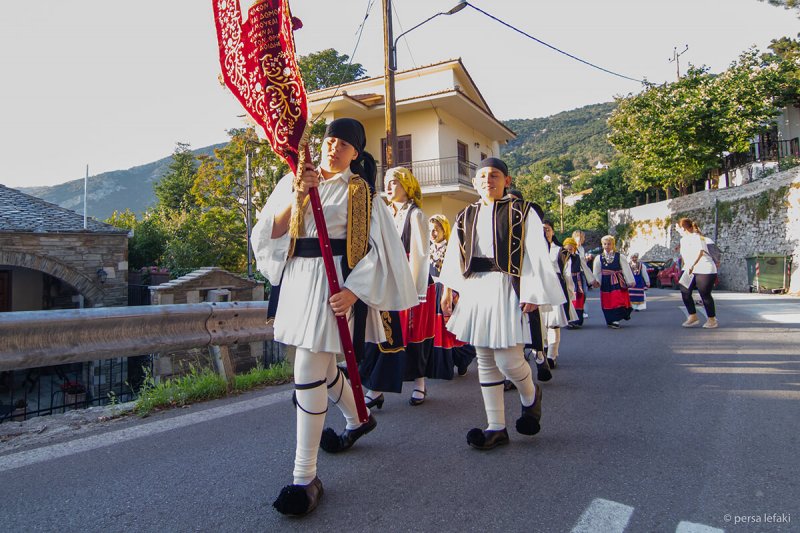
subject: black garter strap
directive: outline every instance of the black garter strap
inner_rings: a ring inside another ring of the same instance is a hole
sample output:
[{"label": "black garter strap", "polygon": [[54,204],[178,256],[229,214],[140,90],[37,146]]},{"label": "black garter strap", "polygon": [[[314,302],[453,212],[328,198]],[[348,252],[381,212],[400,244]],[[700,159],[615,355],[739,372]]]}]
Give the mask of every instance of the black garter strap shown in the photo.
[{"label": "black garter strap", "polygon": [[[337,375],[335,379],[326,388],[331,389],[338,382],[340,378],[343,373],[341,369],[337,367]],[[342,383],[338,398],[332,403],[338,404],[343,394],[344,386],[344,380],[342,380]]]},{"label": "black garter strap", "polygon": [[[305,384],[299,384],[295,383],[295,390],[308,390],[316,388],[326,383],[326,380],[321,380],[316,382]],[[324,411],[316,413],[307,410],[300,405],[299,398],[295,393],[295,398],[297,407],[304,412],[310,415],[323,415],[327,413],[327,402],[326,404],[326,408]]]},{"label": "black garter strap", "polygon": [[505,381],[506,380],[503,380],[501,381],[489,383],[481,383],[479,384],[483,387],[490,387],[504,385]]}]

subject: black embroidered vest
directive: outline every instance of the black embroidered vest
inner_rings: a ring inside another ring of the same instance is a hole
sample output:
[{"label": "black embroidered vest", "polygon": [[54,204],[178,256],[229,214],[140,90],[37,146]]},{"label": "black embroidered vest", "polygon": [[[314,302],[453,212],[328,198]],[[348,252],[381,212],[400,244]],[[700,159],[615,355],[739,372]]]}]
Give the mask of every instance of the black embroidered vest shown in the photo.
[{"label": "black embroidered vest", "polygon": [[[530,202],[525,201],[514,198],[504,198],[493,202],[491,207],[493,211],[492,220],[494,239],[494,254],[493,261],[499,270],[518,279],[521,275],[524,252],[525,224],[528,215],[532,207]],[[469,277],[472,273],[477,217],[481,205],[480,201],[468,206],[456,216],[456,227],[461,245],[461,262],[462,272],[465,277]]]}]

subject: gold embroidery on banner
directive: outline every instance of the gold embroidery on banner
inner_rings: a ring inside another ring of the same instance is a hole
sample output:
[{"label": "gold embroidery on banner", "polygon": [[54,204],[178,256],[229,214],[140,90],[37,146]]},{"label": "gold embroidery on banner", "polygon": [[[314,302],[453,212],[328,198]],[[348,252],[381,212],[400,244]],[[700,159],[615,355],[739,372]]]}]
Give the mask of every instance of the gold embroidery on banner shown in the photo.
[{"label": "gold embroidery on banner", "polygon": [[367,181],[355,175],[350,180],[348,187],[348,209],[347,232],[347,254],[348,264],[351,269],[368,253],[372,199]]}]

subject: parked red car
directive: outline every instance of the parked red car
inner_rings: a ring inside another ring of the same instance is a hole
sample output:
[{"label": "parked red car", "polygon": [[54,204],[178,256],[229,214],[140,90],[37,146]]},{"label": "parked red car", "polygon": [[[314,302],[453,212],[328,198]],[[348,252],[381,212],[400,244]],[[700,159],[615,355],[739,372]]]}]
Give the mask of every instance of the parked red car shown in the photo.
[{"label": "parked red car", "polygon": [[664,264],[663,268],[656,274],[656,287],[661,288],[670,287],[674,289],[678,289],[682,270],[681,265],[681,260],[668,259]]}]

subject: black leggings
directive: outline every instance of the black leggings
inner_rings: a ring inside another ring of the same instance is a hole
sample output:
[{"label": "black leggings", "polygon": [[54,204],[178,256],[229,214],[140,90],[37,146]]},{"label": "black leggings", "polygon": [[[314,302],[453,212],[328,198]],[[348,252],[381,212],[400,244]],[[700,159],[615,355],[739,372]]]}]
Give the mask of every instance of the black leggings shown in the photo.
[{"label": "black leggings", "polygon": [[688,289],[681,285],[680,288],[683,302],[687,310],[690,315],[696,313],[696,309],[692,294],[695,288],[697,289],[709,318],[715,317],[715,304],[711,294],[718,274],[694,274],[694,277]]}]

